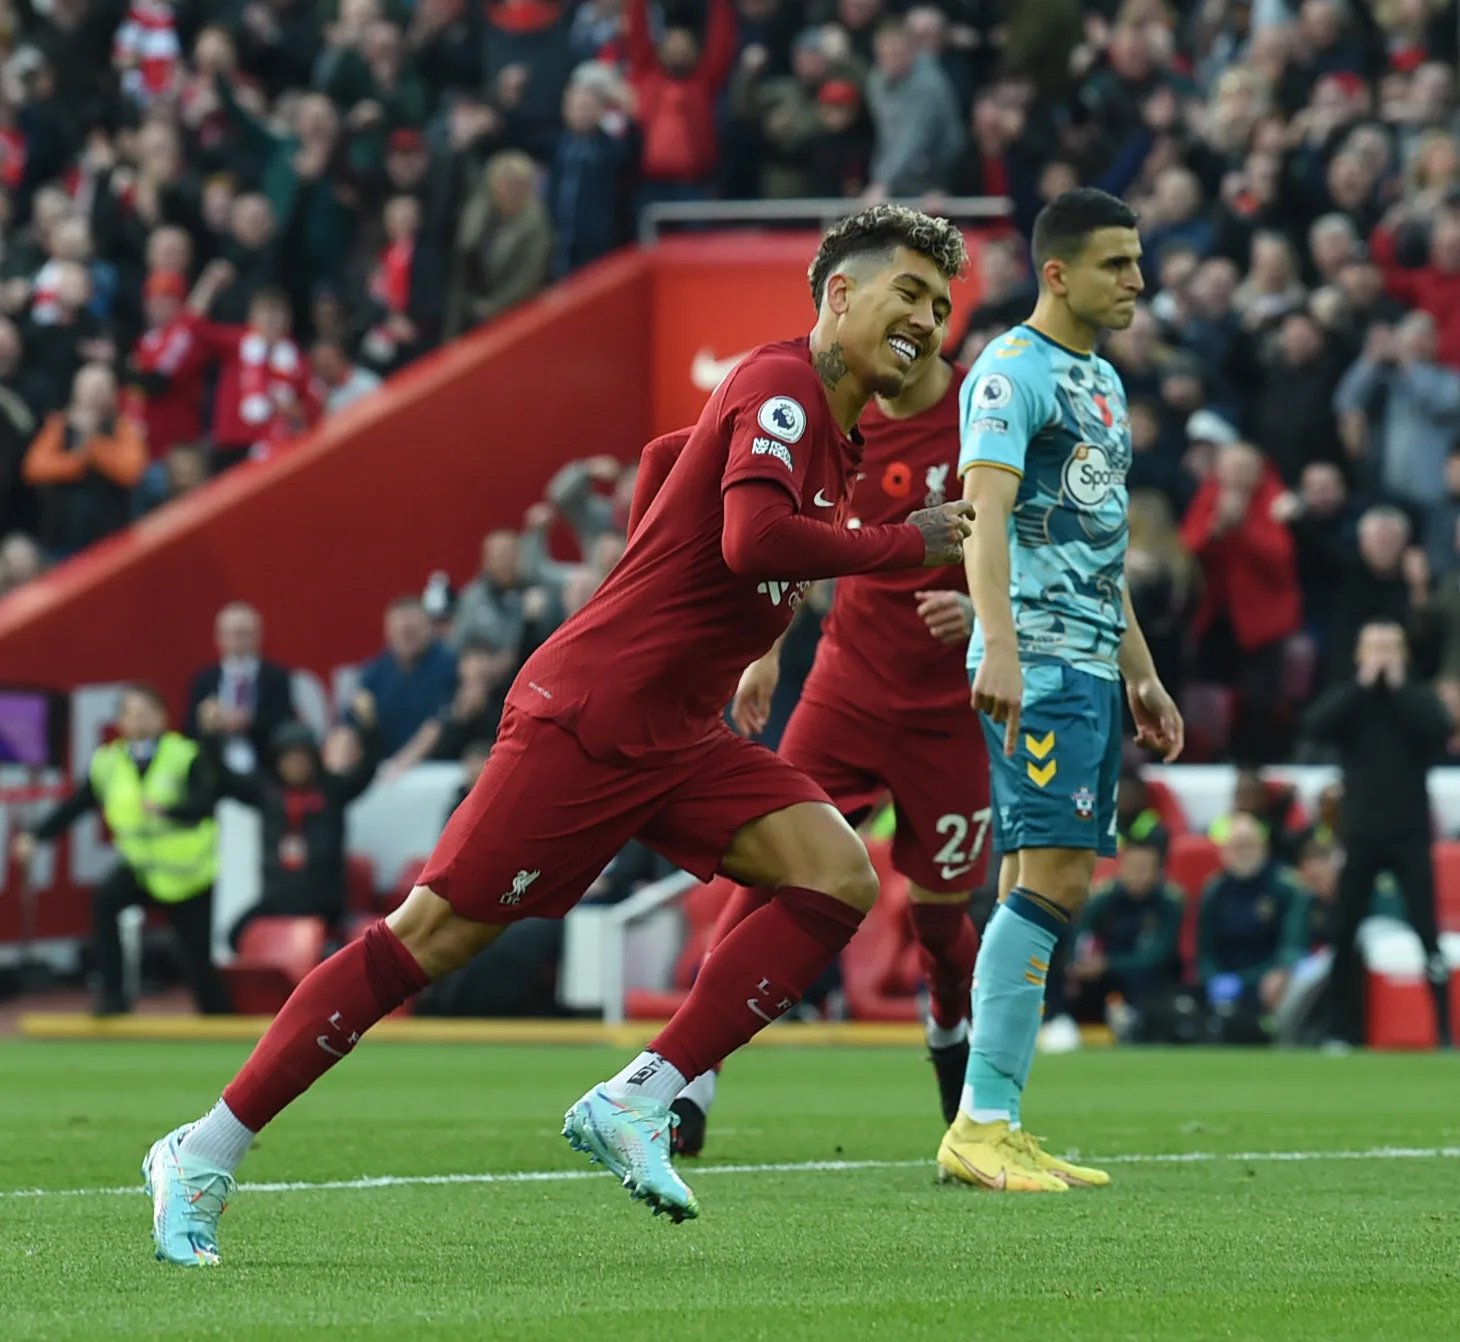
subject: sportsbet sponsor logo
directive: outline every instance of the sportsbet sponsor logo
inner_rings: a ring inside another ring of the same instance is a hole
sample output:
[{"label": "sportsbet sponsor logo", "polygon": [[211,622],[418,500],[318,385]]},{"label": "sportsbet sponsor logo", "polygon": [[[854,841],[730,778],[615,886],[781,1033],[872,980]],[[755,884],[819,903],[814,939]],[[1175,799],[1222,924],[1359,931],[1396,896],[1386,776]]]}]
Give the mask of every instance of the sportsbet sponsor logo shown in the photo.
[{"label": "sportsbet sponsor logo", "polygon": [[1104,502],[1112,490],[1124,484],[1125,472],[1111,465],[1104,449],[1094,444],[1079,443],[1068,459],[1063,470],[1063,491],[1075,502],[1084,507],[1093,508]]},{"label": "sportsbet sponsor logo", "polygon": [[770,455],[784,464],[788,470],[794,472],[795,468],[792,454],[786,445],[773,439],[764,437],[756,437],[752,444],[752,455]]}]

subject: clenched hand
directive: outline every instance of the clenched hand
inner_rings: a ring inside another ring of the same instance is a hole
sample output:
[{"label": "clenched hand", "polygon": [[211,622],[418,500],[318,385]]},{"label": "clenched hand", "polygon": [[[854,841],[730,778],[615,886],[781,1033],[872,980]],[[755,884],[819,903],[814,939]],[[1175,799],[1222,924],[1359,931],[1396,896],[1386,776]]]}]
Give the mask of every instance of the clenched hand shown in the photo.
[{"label": "clenched hand", "polygon": [[971,521],[974,516],[974,506],[966,501],[957,501],[913,512],[907,519],[908,523],[917,527],[922,534],[925,546],[924,567],[941,567],[962,562],[963,543],[971,534]]}]

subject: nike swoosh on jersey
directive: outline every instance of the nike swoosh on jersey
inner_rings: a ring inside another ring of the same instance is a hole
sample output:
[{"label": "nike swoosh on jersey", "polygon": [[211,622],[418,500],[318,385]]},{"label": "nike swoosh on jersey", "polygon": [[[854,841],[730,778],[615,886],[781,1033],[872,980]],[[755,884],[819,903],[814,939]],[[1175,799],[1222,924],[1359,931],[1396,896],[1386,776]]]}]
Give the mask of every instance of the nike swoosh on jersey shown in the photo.
[{"label": "nike swoosh on jersey", "polygon": [[834,501],[825,497],[823,490],[818,489],[813,498],[813,502],[816,506],[826,508],[835,507]]},{"label": "nike swoosh on jersey", "polygon": [[972,862],[958,866],[943,866],[940,870],[941,878],[946,881],[951,881],[968,872],[972,869]]},{"label": "nike swoosh on jersey", "polygon": [[720,384],[751,351],[747,350],[727,358],[716,358],[710,349],[700,349],[691,361],[690,380],[696,389],[708,394],[714,392]]}]

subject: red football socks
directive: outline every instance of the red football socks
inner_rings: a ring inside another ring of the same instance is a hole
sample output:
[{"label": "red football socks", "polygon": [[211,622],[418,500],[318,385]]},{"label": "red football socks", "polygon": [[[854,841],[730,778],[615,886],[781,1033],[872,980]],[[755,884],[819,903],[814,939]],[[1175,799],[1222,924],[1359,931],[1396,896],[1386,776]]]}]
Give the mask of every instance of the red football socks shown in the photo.
[{"label": "red football socks", "polygon": [[920,968],[929,991],[931,1016],[938,1027],[949,1030],[970,1017],[972,984],[978,941],[965,903],[911,903],[909,913],[917,942]]},{"label": "red football socks", "polygon": [[706,959],[686,1002],[649,1046],[690,1079],[710,1070],[795,1004],[852,937],[864,916],[862,912],[823,893],[806,889],[781,888],[769,903],[747,916]]},{"label": "red football socks", "polygon": [[749,915],[770,902],[776,892],[772,889],[740,886],[723,876],[716,878],[716,883],[728,887],[729,893],[717,919],[708,942],[707,954],[715,949]]},{"label": "red football socks", "polygon": [[426,986],[430,979],[384,921],[373,924],[364,935],[315,968],[295,989],[235,1079],[223,1092],[223,1101],[244,1126],[256,1133],[350,1051],[368,1029]]}]

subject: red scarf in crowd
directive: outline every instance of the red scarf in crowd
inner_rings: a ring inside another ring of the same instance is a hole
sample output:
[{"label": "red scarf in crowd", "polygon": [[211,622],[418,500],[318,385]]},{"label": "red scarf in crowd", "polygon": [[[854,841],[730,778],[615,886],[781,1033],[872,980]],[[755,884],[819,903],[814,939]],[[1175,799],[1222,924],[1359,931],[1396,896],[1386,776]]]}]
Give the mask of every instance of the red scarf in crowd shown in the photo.
[{"label": "red scarf in crowd", "polygon": [[121,81],[123,91],[137,103],[147,105],[174,92],[178,84],[181,70],[181,50],[175,27],[174,8],[157,0],[132,0],[128,13],[116,32],[113,44],[113,65],[123,71]]}]

